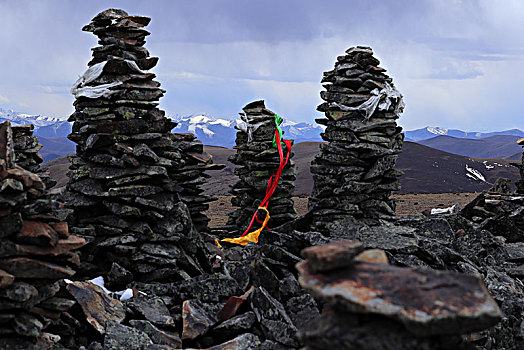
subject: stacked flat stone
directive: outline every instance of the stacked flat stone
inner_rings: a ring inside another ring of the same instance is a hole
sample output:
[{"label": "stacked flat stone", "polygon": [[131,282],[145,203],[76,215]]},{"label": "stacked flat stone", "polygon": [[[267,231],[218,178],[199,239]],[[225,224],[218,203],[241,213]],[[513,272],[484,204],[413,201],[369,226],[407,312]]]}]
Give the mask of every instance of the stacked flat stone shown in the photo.
[{"label": "stacked flat stone", "polygon": [[55,296],[59,289],[59,279],[70,278],[75,274],[75,269],[79,264],[79,256],[73,250],[85,244],[85,240],[68,234],[68,225],[50,214],[56,204],[46,196],[44,183],[38,176],[16,165],[12,132],[9,122],[5,122],[0,125],[0,299],[0,349],[33,349],[46,325],[57,319],[75,303],[71,300]]},{"label": "stacked flat stone", "polygon": [[201,141],[195,140],[196,136],[190,133],[175,133],[176,146],[180,150],[182,157],[182,166],[174,171],[176,172],[169,175],[174,180],[183,188],[180,194],[181,200],[186,204],[191,215],[191,219],[196,228],[200,232],[206,232],[208,228],[208,224],[210,219],[203,213],[210,208],[208,203],[217,200],[217,197],[203,195],[204,190],[202,187],[210,176],[204,171],[224,169],[225,165],[221,164],[213,164],[213,159],[211,155],[205,151]]},{"label": "stacked flat stone", "polygon": [[31,124],[28,125],[18,126],[12,126],[14,144],[15,160],[17,165],[31,172],[38,174],[48,189],[54,186],[57,183],[50,177],[49,172],[43,170],[40,165],[43,161],[43,158],[40,152],[39,152],[43,145],[38,142],[38,137],[33,134],[34,126]]},{"label": "stacked flat stone", "polygon": [[74,231],[87,239],[88,243],[82,253],[82,275],[95,276],[106,273],[108,287],[121,288],[132,281],[178,280],[201,274],[207,265],[207,255],[202,241],[191,221],[187,207],[180,199],[178,193],[184,188],[172,179],[179,173],[183,158],[177,146],[181,139],[169,132],[175,125],[158,107],[158,100],[164,93],[154,74],[145,72],[156,64],[157,58],[152,58],[143,46],[149,32],[142,28],[149,23],[150,17],[130,16],[123,10],[110,9],[100,13],[82,30],[92,32],[98,36],[100,46],[93,49],[93,58],[86,73],[76,82],[72,90],[76,98],[74,103],[75,109],[69,120],[74,122],[69,139],[77,143],[77,152],[72,161],[67,197],[68,204],[73,210],[70,221]]},{"label": "stacked flat stone", "polygon": [[[233,164],[240,166],[233,171],[241,179],[231,188],[231,193],[234,197],[231,201],[233,206],[240,207],[229,214],[227,225],[233,230],[244,231],[247,227],[254,213],[266,195],[268,181],[272,174],[276,172],[279,166],[279,154],[277,148],[273,147],[273,140],[275,133],[275,113],[265,108],[264,101],[260,100],[247,104],[243,109],[244,113],[240,113],[244,126],[237,132],[235,148],[237,152],[229,158]],[[295,218],[296,214],[293,201],[291,197],[294,191],[295,169],[294,164],[291,160],[292,154],[291,152],[289,162],[284,169],[277,188],[275,192],[269,201],[268,209],[271,215],[268,227],[277,227]],[[283,145],[284,158],[287,151]]]},{"label": "stacked flat stone", "polygon": [[[515,166],[519,169],[521,177],[521,180],[516,183],[517,189],[517,193],[524,194],[524,151],[522,155],[522,160],[520,164],[512,164]],[[516,142],[523,147],[524,147],[524,138],[521,138]]]},{"label": "stacked flat stone", "polygon": [[494,326],[502,319],[502,314],[495,300],[490,296],[479,275],[462,274],[452,271],[441,271],[419,268],[404,268],[376,262],[373,254],[363,251],[363,244],[357,241],[337,241],[325,246],[310,247],[302,252],[306,260],[296,264],[300,274],[300,285],[326,303],[320,318],[310,323],[302,333],[302,338],[308,350],[335,349],[428,349],[473,349],[464,335]]},{"label": "stacked flat stone", "polygon": [[325,102],[318,106],[318,110],[325,113],[325,118],[315,120],[326,127],[325,131],[321,136],[327,143],[321,145],[321,151],[312,162],[311,168],[314,178],[314,188],[309,202],[314,214],[314,229],[329,235],[331,225],[338,225],[341,220],[356,219],[369,223],[382,219],[389,220],[395,218],[395,202],[389,198],[392,192],[400,189],[398,177],[401,173],[395,170],[394,166],[403,142],[403,134],[395,122],[403,108],[402,96],[395,88],[391,79],[379,65],[379,60],[374,57],[371,48],[358,46],[348,49],[345,55],[338,57],[333,70],[324,73],[322,82],[327,91],[321,91],[321,97]]}]

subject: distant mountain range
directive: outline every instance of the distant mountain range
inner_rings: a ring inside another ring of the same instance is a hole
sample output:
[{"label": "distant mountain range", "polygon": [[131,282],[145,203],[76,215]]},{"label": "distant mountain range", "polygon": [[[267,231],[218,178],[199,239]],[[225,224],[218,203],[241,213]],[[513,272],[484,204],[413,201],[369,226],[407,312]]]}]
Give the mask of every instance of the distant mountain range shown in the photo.
[{"label": "distant mountain range", "polygon": [[418,141],[417,143],[428,146],[435,149],[459,155],[477,158],[501,158],[513,160],[512,157],[522,153],[522,147],[516,143],[520,136],[504,135],[500,135],[492,136],[476,139],[459,138],[442,135],[428,139]]},{"label": "distant mountain range", "polygon": [[447,136],[455,138],[476,139],[480,139],[489,137],[494,136],[503,135],[507,135],[520,137],[524,137],[524,131],[517,129],[513,129],[495,132],[489,132],[485,133],[481,132],[467,132],[456,129],[447,129],[439,127],[427,127],[423,128],[409,131],[405,131],[405,140],[408,141],[418,142],[424,140],[430,139],[439,136]]},{"label": "distant mountain range", "polygon": [[[522,149],[514,142],[520,137],[524,137],[524,131],[516,129],[494,132],[466,132],[454,129],[446,129],[438,127],[427,127],[418,130],[406,131],[405,136],[406,141],[413,141],[448,153],[477,158],[501,158],[511,160],[520,160]],[[35,124],[35,132],[44,146],[41,151],[45,161],[74,152],[75,145],[65,137],[71,132],[71,123],[61,119],[39,115],[33,115],[0,109],[0,122],[10,120],[14,125]],[[179,124],[171,131],[193,133],[206,145],[218,146],[231,148],[235,145],[236,131],[235,127],[241,120],[229,120],[202,115],[184,116],[178,116],[171,118]],[[303,142],[322,142],[320,135],[324,129],[321,125],[284,120],[282,127],[285,137],[294,140],[296,144]]]},{"label": "distant mountain range", "polygon": [[[236,131],[235,126],[237,126],[241,119],[230,120],[214,118],[202,115],[197,116],[181,117],[172,118],[178,124],[172,132],[189,132],[195,134],[200,141],[207,145],[211,145],[231,148],[235,145]],[[320,134],[325,129],[321,126],[316,124],[311,124],[304,122],[299,123],[288,120],[284,120],[281,126],[286,138],[293,139],[295,143],[310,141],[322,141]]]},{"label": "distant mountain range", "polygon": [[64,137],[71,133],[71,123],[55,117],[51,117],[40,115],[32,115],[18,112],[11,110],[5,110],[0,108],[0,123],[8,120],[15,126],[33,124],[35,128],[34,134],[39,137]]}]

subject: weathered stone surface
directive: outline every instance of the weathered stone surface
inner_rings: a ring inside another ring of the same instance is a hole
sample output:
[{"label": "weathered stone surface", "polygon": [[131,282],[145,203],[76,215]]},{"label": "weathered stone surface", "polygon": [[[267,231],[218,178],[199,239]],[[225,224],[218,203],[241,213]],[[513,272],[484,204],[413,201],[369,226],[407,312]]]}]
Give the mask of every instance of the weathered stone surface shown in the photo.
[{"label": "weathered stone surface", "polygon": [[205,275],[196,277],[192,279],[177,283],[172,286],[172,291],[174,294],[176,299],[181,301],[189,299],[198,299],[204,302],[217,302],[229,298],[230,296],[239,295],[240,291],[238,287],[238,283],[233,278],[220,274],[215,274],[211,275]]},{"label": "weathered stone surface", "polygon": [[132,308],[138,312],[149,321],[157,325],[173,325],[174,321],[167,307],[161,298],[155,296],[147,295],[143,295],[139,293],[133,298],[127,301],[126,305]]},{"label": "weathered stone surface", "polygon": [[369,249],[364,251],[357,255],[354,259],[354,261],[357,261],[371,263],[388,264],[389,262],[386,254],[383,250],[379,249]]},{"label": "weathered stone surface", "polygon": [[285,345],[292,346],[298,346],[298,341],[296,337],[297,329],[287,314],[282,304],[271,296],[263,287],[256,288],[251,294],[249,298],[252,310],[254,311],[258,321],[261,325],[265,336],[270,339],[277,341]]},{"label": "weathered stone surface", "polygon": [[260,339],[255,335],[250,333],[246,333],[235,338],[222,344],[210,347],[206,350],[235,350],[252,349],[256,349],[261,343]]},{"label": "weathered stone surface", "polygon": [[307,326],[311,323],[316,321],[320,316],[317,304],[313,298],[308,294],[305,293],[301,295],[290,299],[285,304],[287,312],[297,329],[301,330]]},{"label": "weathered stone surface", "polygon": [[148,335],[140,330],[123,325],[117,322],[108,321],[105,333],[104,342],[104,350],[120,349],[139,350],[146,349],[148,345],[152,344],[152,342]]},{"label": "weathered stone surface", "polygon": [[219,320],[212,314],[209,311],[201,301],[197,300],[185,300],[182,307],[183,324],[182,339],[194,339],[205,334]]},{"label": "weathered stone surface", "polygon": [[418,250],[418,238],[415,234],[415,230],[413,228],[398,226],[376,226],[372,227],[365,227],[359,230],[359,232],[356,237],[359,240],[363,242],[366,248],[376,248],[388,251],[403,253],[412,253]]},{"label": "weathered stone surface", "polygon": [[44,325],[36,317],[27,313],[18,314],[14,321],[14,329],[16,333],[22,336],[33,337],[37,337],[42,329]]},{"label": "weathered stone surface", "polygon": [[440,350],[455,349],[460,350],[471,349],[471,347],[462,345],[459,339],[448,336],[444,338],[431,338],[415,336],[406,330],[402,325],[384,317],[380,318],[362,318],[353,314],[349,315],[343,311],[329,307],[323,313],[320,320],[301,332],[301,338],[310,350],[339,349],[350,350],[355,349],[392,349],[415,350]]},{"label": "weathered stone surface", "polygon": [[437,271],[425,269],[411,269],[382,264],[373,264],[357,262],[353,267],[331,271],[322,275],[313,273],[307,262],[296,264],[301,275],[300,282],[303,287],[317,297],[338,302],[351,312],[380,314],[399,320],[411,332],[420,336],[450,334],[461,334],[483,329],[496,324],[501,318],[500,310],[478,277],[449,271]]},{"label": "weathered stone surface", "polygon": [[0,289],[0,297],[6,298],[13,301],[18,302],[24,302],[36,297],[38,294],[38,290],[33,286],[25,282],[16,282],[8,287]]},{"label": "weathered stone surface", "polygon": [[75,271],[70,268],[55,264],[29,258],[21,258],[0,259],[0,268],[10,273],[17,278],[40,278],[55,279],[68,278],[74,275]]},{"label": "weathered stone surface", "polygon": [[73,282],[68,284],[66,288],[75,299],[81,307],[86,317],[88,323],[92,325],[100,334],[104,334],[106,331],[106,323],[115,324],[124,320],[125,316],[125,312],[123,304],[120,301],[113,299],[104,292],[100,287],[90,282]]},{"label": "weathered stone surface", "polygon": [[147,334],[154,344],[168,345],[177,348],[182,348],[182,342],[180,338],[177,334],[170,332],[165,331],[158,328],[154,325],[148,321],[144,320],[132,320],[129,322],[132,327],[141,331]]},{"label": "weathered stone surface", "polygon": [[5,271],[0,269],[0,288],[5,288],[13,284],[14,280],[14,276],[11,274]]},{"label": "weathered stone surface", "polygon": [[252,311],[233,317],[221,323],[214,328],[213,333],[217,334],[222,337],[222,336],[226,337],[233,336],[247,332],[253,326],[256,321],[256,316]]},{"label": "weathered stone surface", "polygon": [[315,272],[332,270],[338,268],[346,267],[351,265],[354,257],[362,251],[364,250],[364,246],[361,242],[344,240],[346,241],[337,241],[321,246],[315,246],[304,249],[301,254],[304,258],[308,260],[310,266]]}]

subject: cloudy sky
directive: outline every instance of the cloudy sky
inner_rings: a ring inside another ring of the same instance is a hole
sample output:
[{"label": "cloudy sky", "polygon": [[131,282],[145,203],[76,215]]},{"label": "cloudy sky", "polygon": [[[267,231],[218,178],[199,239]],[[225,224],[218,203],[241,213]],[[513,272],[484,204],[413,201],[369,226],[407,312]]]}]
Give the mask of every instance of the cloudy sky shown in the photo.
[{"label": "cloudy sky", "polygon": [[311,122],[320,115],[317,110],[322,72],[332,69],[337,56],[353,45],[371,46],[405,98],[406,109],[398,123],[409,130],[430,125],[473,131],[499,130],[524,127],[522,112],[524,105],[524,1],[518,0],[439,0],[360,1],[354,0],[156,0],[150,1],[0,0],[0,108],[66,118],[73,111],[70,87],[86,68],[97,37],[80,29],[97,13],[110,7],[123,8],[128,12],[152,17],[146,47],[161,60],[154,71],[167,92],[160,105],[170,116],[202,113],[233,119],[245,104],[256,99],[265,99],[268,107],[288,119]]}]

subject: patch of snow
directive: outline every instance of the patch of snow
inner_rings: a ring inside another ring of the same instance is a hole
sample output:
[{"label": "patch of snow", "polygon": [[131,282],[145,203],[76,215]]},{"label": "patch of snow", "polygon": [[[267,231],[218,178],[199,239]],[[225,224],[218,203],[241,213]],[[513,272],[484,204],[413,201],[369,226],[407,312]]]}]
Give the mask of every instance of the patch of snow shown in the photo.
[{"label": "patch of snow", "polygon": [[203,115],[198,115],[200,116],[194,116],[189,118],[190,123],[192,124],[196,124],[210,122],[211,120],[210,118]]},{"label": "patch of snow", "polygon": [[427,131],[433,134],[438,135],[447,135],[448,131],[449,130],[444,128],[438,127],[426,127]]},{"label": "patch of snow", "polygon": [[460,209],[458,204],[456,204],[452,206],[447,208],[441,208],[443,209],[437,208],[431,209],[431,215],[442,214],[452,214],[458,212],[459,210]]},{"label": "patch of snow", "polygon": [[232,120],[218,119],[214,119],[216,120],[212,120],[209,124],[214,125],[221,125],[225,127],[230,127],[232,125],[233,121]]},{"label": "patch of snow", "polygon": [[466,176],[467,176],[474,179],[475,180],[479,181],[486,182],[485,178],[479,171],[475,169],[470,167],[466,164],[465,166],[466,170]]}]

